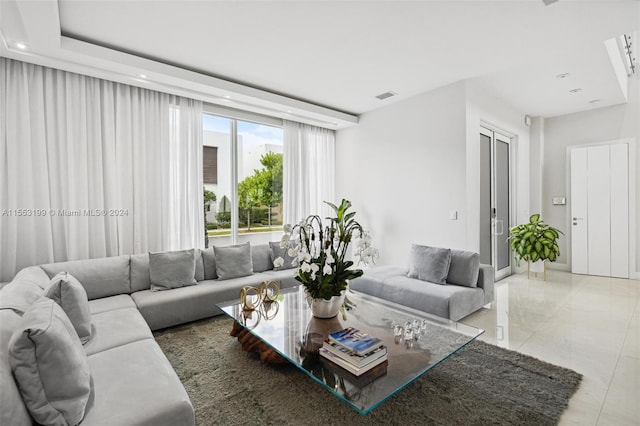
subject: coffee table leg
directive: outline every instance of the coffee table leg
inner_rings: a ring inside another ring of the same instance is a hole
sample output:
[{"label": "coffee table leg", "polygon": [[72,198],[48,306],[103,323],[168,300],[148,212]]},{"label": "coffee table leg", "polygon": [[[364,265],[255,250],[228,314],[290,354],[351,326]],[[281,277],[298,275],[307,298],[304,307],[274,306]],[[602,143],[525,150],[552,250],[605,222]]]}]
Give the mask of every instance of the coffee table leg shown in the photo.
[{"label": "coffee table leg", "polygon": [[288,360],[283,357],[257,337],[252,334],[236,321],[234,321],[230,335],[237,338],[241,345],[243,350],[250,352],[258,352],[260,356],[260,361],[271,364],[287,364]]}]

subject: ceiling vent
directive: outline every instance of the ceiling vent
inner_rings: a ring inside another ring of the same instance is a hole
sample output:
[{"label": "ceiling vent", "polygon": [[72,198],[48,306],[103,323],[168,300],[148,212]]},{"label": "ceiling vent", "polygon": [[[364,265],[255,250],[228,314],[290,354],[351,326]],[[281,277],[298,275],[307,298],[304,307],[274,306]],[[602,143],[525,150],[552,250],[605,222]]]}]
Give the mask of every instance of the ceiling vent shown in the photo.
[{"label": "ceiling vent", "polygon": [[386,92],[376,96],[377,99],[382,100],[398,95],[396,93],[392,92]]}]

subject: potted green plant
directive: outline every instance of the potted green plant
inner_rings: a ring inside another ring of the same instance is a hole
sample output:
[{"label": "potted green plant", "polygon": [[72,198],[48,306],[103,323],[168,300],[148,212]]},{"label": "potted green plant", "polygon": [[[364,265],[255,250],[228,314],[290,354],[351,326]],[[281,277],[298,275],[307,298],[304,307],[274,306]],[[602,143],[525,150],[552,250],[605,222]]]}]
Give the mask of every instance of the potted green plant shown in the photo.
[{"label": "potted green plant", "polygon": [[521,260],[528,262],[528,271],[533,271],[532,264],[537,262],[541,263],[542,269],[545,273],[546,280],[546,270],[545,261],[554,262],[560,254],[559,247],[557,241],[562,232],[540,220],[540,213],[531,215],[528,223],[518,225],[511,228],[509,234],[510,244],[518,265],[519,265]]}]

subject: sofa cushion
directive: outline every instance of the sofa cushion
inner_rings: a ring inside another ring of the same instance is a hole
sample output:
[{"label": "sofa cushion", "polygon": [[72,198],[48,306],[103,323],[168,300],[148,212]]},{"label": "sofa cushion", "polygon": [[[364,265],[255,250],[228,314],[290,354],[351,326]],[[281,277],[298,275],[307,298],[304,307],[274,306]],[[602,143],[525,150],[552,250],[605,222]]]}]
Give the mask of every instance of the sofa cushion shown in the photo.
[{"label": "sofa cushion", "polygon": [[13,332],[17,327],[21,319],[22,314],[10,309],[4,309],[0,311],[0,425],[31,426],[33,422],[26,407],[11,370],[9,359],[9,342]]},{"label": "sofa cushion", "polygon": [[268,277],[269,280],[277,281],[281,289],[293,287],[302,284],[295,279],[295,271],[291,269],[282,269],[280,270],[272,270],[263,272],[264,275]]},{"label": "sofa cushion", "polygon": [[129,264],[130,260],[128,255],[93,259],[81,260],[64,262],[41,265],[41,268],[46,272],[50,279],[60,272],[68,272],[74,276],[84,287],[90,300],[120,294],[127,294],[131,293]]},{"label": "sofa cushion", "polygon": [[41,424],[65,424],[76,425],[82,420],[91,391],[89,366],[86,355],[73,326],[60,306],[50,299],[41,298],[24,314],[9,343],[10,363],[26,405],[35,421]]},{"label": "sofa cushion", "polygon": [[451,257],[451,253],[449,249],[440,248],[413,244],[411,248],[408,277],[439,284],[445,284],[450,265]]},{"label": "sofa cushion", "polygon": [[251,246],[251,254],[253,266],[253,273],[263,272],[268,270],[272,270],[274,266],[271,259],[270,250],[269,244],[260,244]]},{"label": "sofa cushion", "polygon": [[10,283],[4,286],[0,292],[0,309],[12,309],[17,312],[22,314],[38,299],[44,294],[44,287],[48,284],[50,280],[47,274],[38,266],[24,268],[18,273]]},{"label": "sofa cushion", "polygon": [[149,339],[153,338],[151,330],[138,310],[135,306],[132,307],[103,312],[91,316],[94,330],[92,339],[83,347],[88,356],[126,344],[140,340]]},{"label": "sofa cushion", "polygon": [[152,339],[144,339],[117,347],[89,356],[89,364],[92,375],[93,395],[87,407],[85,417],[81,425],[137,425],[170,426],[195,424],[194,412],[186,391],[169,362],[156,342]]},{"label": "sofa cushion", "polygon": [[378,294],[374,295],[386,300],[456,321],[474,311],[483,305],[484,296],[482,289],[453,285],[441,285],[409,278],[405,276],[397,276],[385,279]]},{"label": "sofa cushion", "polygon": [[89,301],[90,312],[92,316],[99,313],[128,308],[137,308],[135,303],[130,295],[118,295],[105,298],[97,299]]},{"label": "sofa cushion", "polygon": [[156,330],[221,314],[221,310],[216,307],[216,303],[238,299],[240,289],[244,286],[252,286],[256,287],[263,281],[271,279],[266,272],[228,280],[204,280],[196,285],[160,292],[144,291],[133,293],[132,296],[140,312],[151,329]]},{"label": "sofa cushion", "polygon": [[202,256],[204,267],[204,280],[210,280],[218,278],[216,271],[216,261],[213,246],[202,251]]},{"label": "sofa cushion", "polygon": [[253,273],[253,263],[251,253],[251,247],[249,242],[243,244],[221,247],[213,246],[216,262],[216,272],[218,276],[218,280],[224,280],[252,275]]},{"label": "sofa cushion", "polygon": [[[291,269],[295,267],[292,263],[296,257],[290,257],[288,253],[289,247],[281,248],[279,242],[269,242],[270,255],[273,266],[273,270],[278,270]],[[282,259],[282,264],[277,266],[276,265],[278,257]]]},{"label": "sofa cushion", "polygon": [[447,283],[469,287],[477,287],[479,268],[479,254],[473,252],[451,249],[451,261],[446,281]]},{"label": "sofa cushion", "polygon": [[83,344],[87,342],[91,337],[91,318],[88,299],[84,288],[72,275],[65,272],[60,272],[51,281],[49,285],[44,291],[44,295],[54,301],[62,308],[72,324]]},{"label": "sofa cushion", "polygon": [[141,253],[141,254],[130,255],[130,278],[131,292],[139,291],[143,290],[150,289],[151,284],[149,268],[149,253]]},{"label": "sofa cushion", "polygon": [[155,253],[149,253],[149,265],[151,284],[151,290],[156,291],[182,287],[196,284],[195,275],[195,249]]}]

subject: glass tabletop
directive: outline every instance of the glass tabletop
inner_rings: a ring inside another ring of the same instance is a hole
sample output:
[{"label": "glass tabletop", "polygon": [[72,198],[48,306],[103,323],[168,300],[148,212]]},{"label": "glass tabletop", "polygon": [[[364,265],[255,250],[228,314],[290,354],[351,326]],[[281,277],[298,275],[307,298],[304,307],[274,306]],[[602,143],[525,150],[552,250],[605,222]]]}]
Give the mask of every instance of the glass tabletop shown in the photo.
[{"label": "glass tabletop", "polygon": [[[370,296],[350,291],[347,297],[355,306],[345,312],[346,319],[342,314],[330,319],[319,319],[312,316],[302,286],[297,286],[280,292],[275,302],[260,305],[256,311],[244,312],[238,300],[220,303],[218,307],[331,392],[362,414],[369,412],[482,334],[483,330],[445,319]],[[355,376],[321,357],[318,352],[328,334],[351,326],[382,340],[387,347],[388,361],[359,376]],[[415,336],[394,335],[394,327],[397,331],[410,324]]]}]

